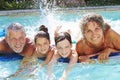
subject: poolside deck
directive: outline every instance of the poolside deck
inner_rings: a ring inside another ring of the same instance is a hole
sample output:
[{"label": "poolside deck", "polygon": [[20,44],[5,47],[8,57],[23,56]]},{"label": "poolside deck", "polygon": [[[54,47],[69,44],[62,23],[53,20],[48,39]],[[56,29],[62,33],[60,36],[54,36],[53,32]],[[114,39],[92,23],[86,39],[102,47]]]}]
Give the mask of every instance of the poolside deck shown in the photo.
[{"label": "poolside deck", "polygon": [[[113,11],[120,10],[120,6],[101,6],[97,7],[85,7],[71,8],[54,8],[55,11]],[[0,16],[8,15],[12,15],[25,14],[40,14],[40,10],[38,9],[30,9],[28,10],[10,10],[4,11],[0,11]]]}]

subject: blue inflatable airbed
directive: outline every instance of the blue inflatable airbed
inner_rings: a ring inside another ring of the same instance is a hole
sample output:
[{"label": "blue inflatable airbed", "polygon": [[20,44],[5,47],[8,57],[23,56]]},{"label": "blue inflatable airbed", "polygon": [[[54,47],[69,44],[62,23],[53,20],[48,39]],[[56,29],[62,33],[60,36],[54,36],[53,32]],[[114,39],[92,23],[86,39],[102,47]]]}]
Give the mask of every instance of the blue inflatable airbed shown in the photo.
[{"label": "blue inflatable airbed", "polygon": [[2,53],[2,55],[0,51],[0,61],[10,61],[23,59],[23,56],[22,56],[17,53],[4,53],[6,54]]},{"label": "blue inflatable airbed", "polygon": [[[22,56],[17,53],[4,53],[0,52],[0,61],[10,61],[23,59],[23,56]],[[120,57],[120,52],[115,52],[117,53],[112,53],[110,54],[110,58],[114,57],[114,59],[118,57]],[[64,59],[65,61],[65,63],[70,61],[69,60],[69,59],[66,60],[67,59],[61,58],[57,61],[60,62],[64,62]],[[91,59],[97,59],[98,56],[93,56],[95,57],[91,57]]]}]

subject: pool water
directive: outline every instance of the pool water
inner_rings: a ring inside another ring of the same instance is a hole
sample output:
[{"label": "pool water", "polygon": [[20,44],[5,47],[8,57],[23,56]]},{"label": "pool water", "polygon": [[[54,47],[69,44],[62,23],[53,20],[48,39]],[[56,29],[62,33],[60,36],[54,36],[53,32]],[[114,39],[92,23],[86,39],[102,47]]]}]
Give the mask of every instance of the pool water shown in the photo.
[{"label": "pool water", "polygon": [[[75,42],[82,37],[81,34],[79,27],[79,23],[81,16],[88,12],[75,11],[77,12],[65,12],[59,11],[61,12],[56,11],[58,12],[49,13],[48,15],[27,15],[9,16],[0,16],[0,34],[1,38],[5,36],[2,35],[6,34],[4,32],[6,27],[13,22],[18,22],[22,24],[25,28],[27,34],[32,40],[34,36],[34,35],[37,31],[40,25],[44,25],[48,27],[51,38],[51,44],[54,44],[54,40],[53,34],[56,27],[61,25],[63,26],[61,30],[61,31],[65,31],[69,29],[71,30],[72,39],[73,43],[77,43]],[[77,63],[72,69],[69,74],[67,78],[67,80],[119,80],[120,76],[120,57],[116,57],[118,58],[110,58],[110,59],[107,63],[103,64],[98,63],[94,64],[85,64]],[[62,63],[58,62],[54,67],[53,72],[53,79],[48,79],[47,76],[47,69],[46,71],[47,65],[40,70],[36,74],[35,79],[34,77],[30,78],[23,78],[19,77],[19,76],[13,79],[9,79],[12,80],[58,80],[59,78],[62,74],[67,65],[67,63]],[[102,15],[105,21],[109,23],[113,29],[119,33],[120,33],[120,15],[120,11],[101,11],[99,12],[95,12]],[[3,78],[13,73],[18,69],[20,65],[21,59],[17,60],[7,61],[0,61],[0,80],[3,80]],[[41,61],[38,62],[41,63]]]}]

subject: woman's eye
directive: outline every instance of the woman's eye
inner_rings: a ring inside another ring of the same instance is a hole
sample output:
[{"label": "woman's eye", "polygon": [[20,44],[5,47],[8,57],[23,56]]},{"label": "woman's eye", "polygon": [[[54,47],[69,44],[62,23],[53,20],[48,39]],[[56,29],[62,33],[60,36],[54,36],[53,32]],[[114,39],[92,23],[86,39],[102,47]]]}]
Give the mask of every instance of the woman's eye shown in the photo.
[{"label": "woman's eye", "polygon": [[97,31],[101,30],[102,29],[98,27],[94,30]]},{"label": "woman's eye", "polygon": [[86,33],[89,34],[93,32],[91,30],[87,30]]}]

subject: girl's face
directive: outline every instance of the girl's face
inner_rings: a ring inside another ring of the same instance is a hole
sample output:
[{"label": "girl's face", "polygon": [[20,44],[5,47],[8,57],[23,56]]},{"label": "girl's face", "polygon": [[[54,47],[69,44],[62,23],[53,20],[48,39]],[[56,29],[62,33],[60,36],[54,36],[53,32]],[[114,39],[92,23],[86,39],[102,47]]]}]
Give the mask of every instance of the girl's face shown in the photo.
[{"label": "girl's face", "polygon": [[50,47],[50,43],[48,39],[44,38],[40,38],[36,39],[36,44],[35,42],[36,48],[38,53],[44,54],[48,54],[46,53],[48,52]]},{"label": "girl's face", "polygon": [[61,56],[65,58],[69,56],[70,54],[72,45],[70,43],[67,39],[65,39],[57,43],[56,47],[58,52]]},{"label": "girl's face", "polygon": [[84,35],[85,39],[89,42],[94,45],[97,45],[101,43],[104,35],[102,30],[100,26],[95,22],[88,22],[85,28]]}]

